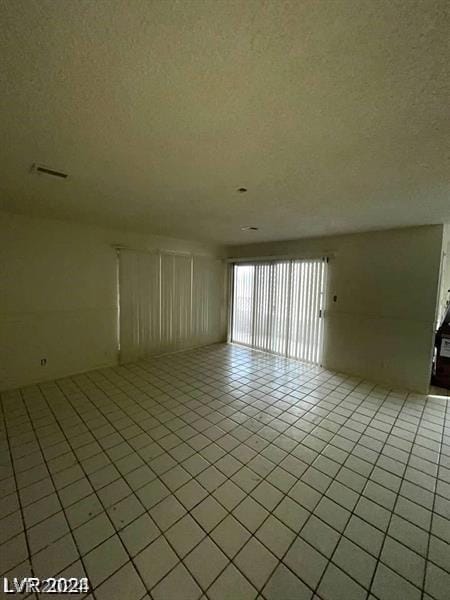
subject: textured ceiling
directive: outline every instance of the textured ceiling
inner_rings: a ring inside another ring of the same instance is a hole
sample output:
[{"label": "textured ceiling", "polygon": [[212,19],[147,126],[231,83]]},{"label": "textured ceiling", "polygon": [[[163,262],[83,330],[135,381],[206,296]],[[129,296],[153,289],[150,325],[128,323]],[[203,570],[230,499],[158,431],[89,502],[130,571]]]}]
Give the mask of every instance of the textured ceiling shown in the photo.
[{"label": "textured ceiling", "polygon": [[[449,1],[392,0],[200,1],[99,0],[93,1],[3,0],[0,5],[0,87],[0,207],[13,212],[77,220],[180,237],[235,243],[303,237],[389,227],[450,221],[450,92]],[[70,177],[65,181],[29,174],[33,161],[67,171]],[[241,232],[240,227],[258,225],[259,232]],[[241,185],[249,189],[245,195],[235,192]]]}]

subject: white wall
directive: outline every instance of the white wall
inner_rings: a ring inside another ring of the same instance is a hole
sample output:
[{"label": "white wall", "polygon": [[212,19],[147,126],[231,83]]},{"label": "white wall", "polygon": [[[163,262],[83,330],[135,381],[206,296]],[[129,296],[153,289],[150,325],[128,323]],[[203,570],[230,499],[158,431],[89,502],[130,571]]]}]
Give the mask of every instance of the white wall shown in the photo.
[{"label": "white wall", "polygon": [[[137,234],[50,220],[30,218],[0,212],[0,390],[99,367],[117,364],[116,254],[111,244],[118,243],[139,249],[153,250],[157,249],[220,256],[222,248],[199,243]],[[226,335],[225,307],[222,307],[221,326],[209,335],[210,341],[222,341]],[[47,358],[47,366],[40,367],[40,358]]]},{"label": "white wall", "polygon": [[[325,330],[324,367],[364,377],[371,380],[423,392],[428,390],[436,313],[440,264],[443,239],[443,226],[437,225],[332,237],[228,247],[229,257],[249,257],[281,255],[316,256],[331,254],[335,256],[329,262]],[[338,301],[332,302],[335,294]]]}]

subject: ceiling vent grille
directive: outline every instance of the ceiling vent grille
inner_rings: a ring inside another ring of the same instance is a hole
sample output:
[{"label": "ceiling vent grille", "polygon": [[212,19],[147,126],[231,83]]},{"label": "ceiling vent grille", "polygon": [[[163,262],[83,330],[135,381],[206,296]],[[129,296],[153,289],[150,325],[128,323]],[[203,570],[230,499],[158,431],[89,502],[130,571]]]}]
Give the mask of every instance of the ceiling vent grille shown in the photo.
[{"label": "ceiling vent grille", "polygon": [[45,175],[62,179],[67,179],[68,174],[63,172],[41,164],[34,163],[31,168],[31,172],[33,173]]}]

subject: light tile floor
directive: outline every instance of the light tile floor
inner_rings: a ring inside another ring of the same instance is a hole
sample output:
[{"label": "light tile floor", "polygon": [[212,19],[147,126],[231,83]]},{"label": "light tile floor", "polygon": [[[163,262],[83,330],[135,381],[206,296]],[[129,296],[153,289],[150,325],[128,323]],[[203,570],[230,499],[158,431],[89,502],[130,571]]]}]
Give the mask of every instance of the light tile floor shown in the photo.
[{"label": "light tile floor", "polygon": [[423,396],[390,389],[323,369],[229,345],[217,345],[117,368],[101,370],[3,393],[1,514],[1,574],[10,577],[89,577],[92,598],[99,600],[187,600],[191,599],[340,600],[449,600],[450,594],[450,424],[446,396]]}]

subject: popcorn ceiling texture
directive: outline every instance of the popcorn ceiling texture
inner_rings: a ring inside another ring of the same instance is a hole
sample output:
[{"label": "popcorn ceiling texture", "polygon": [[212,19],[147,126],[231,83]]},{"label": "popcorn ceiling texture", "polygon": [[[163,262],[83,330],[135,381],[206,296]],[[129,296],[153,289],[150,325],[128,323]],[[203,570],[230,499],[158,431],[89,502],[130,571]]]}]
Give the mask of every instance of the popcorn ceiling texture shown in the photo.
[{"label": "popcorn ceiling texture", "polygon": [[[0,208],[12,212],[88,222],[184,238],[232,243],[275,240],[399,226],[450,221],[449,173],[449,4],[438,0],[306,2],[219,1],[169,2],[61,2],[17,0],[0,5],[1,98]],[[71,177],[65,182],[29,175],[29,166],[36,161],[67,171]],[[259,232],[241,232],[242,225],[259,225]],[[242,185],[250,190],[243,196],[235,191]]]}]

